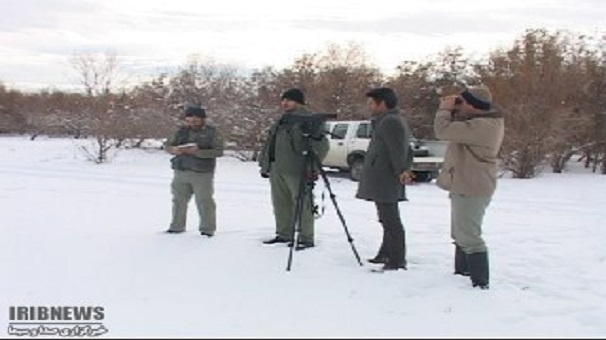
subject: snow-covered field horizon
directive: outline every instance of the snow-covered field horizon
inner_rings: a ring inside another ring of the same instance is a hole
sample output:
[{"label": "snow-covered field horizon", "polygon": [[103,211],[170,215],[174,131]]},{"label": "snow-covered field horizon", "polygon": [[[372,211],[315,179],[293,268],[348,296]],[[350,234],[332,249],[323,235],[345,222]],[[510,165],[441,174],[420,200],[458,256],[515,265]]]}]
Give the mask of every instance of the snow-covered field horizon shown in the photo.
[{"label": "snow-covered field horizon", "polygon": [[[429,182],[408,187],[409,201],[400,205],[407,236],[409,270],[380,274],[370,273],[371,264],[358,265],[332,203],[327,198],[325,215],[316,222],[316,248],[294,253],[292,271],[286,272],[288,249],[285,245],[267,246],[260,241],[273,235],[274,228],[268,181],[259,176],[257,164],[223,156],[219,161],[215,181],[218,222],[217,236],[207,240],[197,233],[198,216],[192,201],[189,212],[188,232],[178,235],[165,234],[170,218],[170,156],[159,150],[122,150],[110,163],[97,165],[85,160],[72,139],[40,137],[32,142],[25,136],[0,136],[0,206],[2,210],[0,246],[0,323],[5,325],[2,336],[11,336],[8,332],[10,306],[103,306],[105,313],[102,322],[109,332],[102,337],[337,337],[342,338],[397,337],[606,337],[606,176],[592,173],[573,162],[570,170],[562,174],[544,173],[535,179],[525,180],[502,178],[486,215],[484,231],[490,254],[491,288],[486,291],[472,288],[468,278],[452,275],[453,249],[449,233],[449,205],[447,194]],[[357,184],[341,174],[330,174],[330,183],[362,260],[374,256],[380,242],[381,232],[373,204],[353,198]]]}]

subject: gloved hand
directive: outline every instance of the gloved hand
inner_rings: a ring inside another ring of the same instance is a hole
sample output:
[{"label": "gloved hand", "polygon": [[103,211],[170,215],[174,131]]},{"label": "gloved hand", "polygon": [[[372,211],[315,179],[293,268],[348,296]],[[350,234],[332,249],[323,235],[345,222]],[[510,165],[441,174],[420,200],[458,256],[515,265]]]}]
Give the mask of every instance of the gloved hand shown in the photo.
[{"label": "gloved hand", "polygon": [[324,136],[324,130],[320,130],[316,131],[312,134],[310,136],[313,140],[320,141]]},{"label": "gloved hand", "polygon": [[269,178],[270,176],[268,172],[261,171],[260,174],[262,178]]},{"label": "gloved hand", "polygon": [[318,180],[319,178],[319,172],[317,171],[307,171],[305,174],[305,179],[310,182],[314,182]]}]

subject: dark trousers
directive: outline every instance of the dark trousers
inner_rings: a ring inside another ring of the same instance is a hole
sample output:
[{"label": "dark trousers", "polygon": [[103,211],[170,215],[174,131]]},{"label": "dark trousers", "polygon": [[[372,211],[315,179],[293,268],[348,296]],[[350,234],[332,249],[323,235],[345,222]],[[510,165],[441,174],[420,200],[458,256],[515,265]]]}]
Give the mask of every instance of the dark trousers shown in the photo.
[{"label": "dark trousers", "polygon": [[375,202],[377,208],[379,220],[383,228],[383,240],[378,254],[388,258],[388,263],[396,265],[406,265],[406,253],[405,232],[400,217],[398,202],[390,203]]}]

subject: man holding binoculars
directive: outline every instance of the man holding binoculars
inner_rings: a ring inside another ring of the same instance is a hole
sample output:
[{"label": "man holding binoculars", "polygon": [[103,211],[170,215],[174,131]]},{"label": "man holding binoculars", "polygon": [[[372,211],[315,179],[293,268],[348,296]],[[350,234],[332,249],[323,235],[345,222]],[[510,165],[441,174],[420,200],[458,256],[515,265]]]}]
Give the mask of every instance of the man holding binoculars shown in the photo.
[{"label": "man holding binoculars", "polygon": [[493,107],[491,91],[485,86],[473,86],[466,89],[457,95],[443,97],[434,120],[434,131],[438,139],[449,141],[443,165],[436,185],[449,192],[451,204],[451,235],[455,244],[455,274],[469,276],[474,287],[489,289],[489,271],[487,246],[482,238],[482,220],[496,188],[498,154],[504,135],[504,121],[502,113]]}]

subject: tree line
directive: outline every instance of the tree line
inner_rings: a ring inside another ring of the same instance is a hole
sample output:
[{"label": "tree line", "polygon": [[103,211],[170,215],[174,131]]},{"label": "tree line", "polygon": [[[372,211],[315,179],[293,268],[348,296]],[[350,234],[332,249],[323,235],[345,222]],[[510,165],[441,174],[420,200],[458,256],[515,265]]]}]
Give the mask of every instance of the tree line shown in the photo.
[{"label": "tree line", "polygon": [[269,66],[248,72],[231,65],[223,64],[211,58],[192,55],[182,66],[127,88],[121,85],[119,57],[112,53],[73,55],[69,65],[78,75],[83,91],[41,90],[35,93],[27,93],[0,85],[0,133],[28,133],[33,140],[39,135],[89,137],[96,141],[94,150],[89,150],[92,159],[99,163],[107,161],[107,150],[124,146],[137,147],[147,139],[167,138],[182,121],[184,105],[199,105],[207,109],[210,121],[222,130],[231,149],[248,152],[244,158],[254,158],[269,126],[279,113],[279,95],[286,88],[297,87],[305,91],[311,110],[318,112],[336,113],[340,120],[365,119],[367,115],[365,91],[376,86],[390,86],[398,93],[403,111],[417,138],[433,139],[433,118],[441,96],[461,91],[467,85],[486,84],[491,88],[495,101],[506,116],[506,134],[500,154],[502,170],[512,173],[514,178],[532,178],[549,166],[553,172],[562,172],[575,153],[595,172],[606,174],[606,34],[592,36],[563,31],[552,32],[544,29],[529,29],[513,41],[510,46],[494,50],[478,61],[466,56],[461,48],[449,48],[422,61],[402,61],[393,74],[386,75],[371,63],[362,46],[354,44],[328,46],[325,50],[301,55],[288,67],[281,69]]}]

